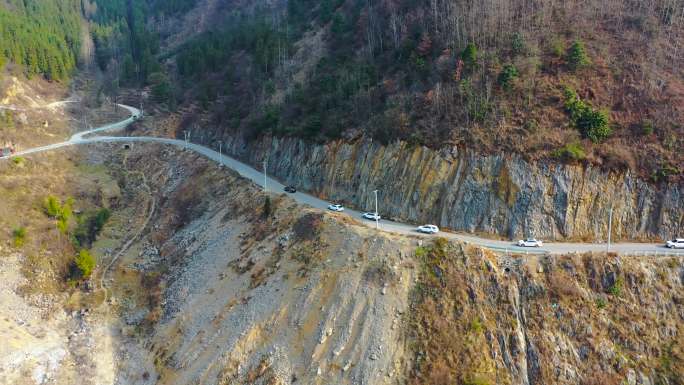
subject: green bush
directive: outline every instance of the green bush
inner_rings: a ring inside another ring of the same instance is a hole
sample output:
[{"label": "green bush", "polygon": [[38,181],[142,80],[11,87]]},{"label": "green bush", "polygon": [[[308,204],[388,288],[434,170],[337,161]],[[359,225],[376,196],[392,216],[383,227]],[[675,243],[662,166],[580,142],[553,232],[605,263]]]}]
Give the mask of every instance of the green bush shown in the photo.
[{"label": "green bush", "polygon": [[108,220],[111,216],[110,210],[106,208],[101,208],[78,217],[78,224],[73,235],[76,246],[85,247],[89,247],[94,242]]},{"label": "green bush", "polygon": [[429,251],[426,247],[420,246],[418,246],[415,251],[415,254],[417,258],[421,258],[425,257],[428,253]]},{"label": "green bush", "polygon": [[45,198],[43,206],[46,214],[52,218],[56,218],[59,214],[61,209],[61,205],[59,201],[56,197],[52,196],[47,196],[49,197]]},{"label": "green bush", "polygon": [[474,43],[469,43],[463,51],[462,50],[461,57],[462,59],[467,66],[473,67],[477,62],[477,54],[478,56],[477,48]]},{"label": "green bush", "polygon": [[606,300],[602,298],[598,298],[596,301],[596,307],[599,309],[603,309],[607,306],[607,302]]},{"label": "green bush", "polygon": [[670,164],[663,164],[660,168],[653,172],[652,179],[656,182],[664,181],[668,179],[672,176],[678,175],[681,171],[677,167]]},{"label": "green bush", "polygon": [[568,144],[563,147],[552,152],[553,157],[568,161],[578,161],[586,159],[586,154],[583,147],[581,143],[576,142]]},{"label": "green bush", "polygon": [[599,143],[605,140],[612,134],[612,130],[609,125],[609,118],[606,112],[594,109],[589,105],[580,99],[576,92],[570,88],[565,88],[564,93],[566,99],[565,104],[566,111],[570,114],[571,121],[574,127],[578,129],[583,136],[595,143]]},{"label": "green bush", "polygon": [[18,227],[14,229],[13,230],[13,243],[15,247],[19,248],[23,246],[25,243],[27,230],[23,227]]},{"label": "green bush", "polygon": [[611,295],[616,296],[620,296],[622,293],[623,288],[624,284],[624,281],[622,277],[618,277],[614,284],[608,290]]},{"label": "green bush", "polygon": [[475,333],[478,334],[482,333],[484,331],[484,327],[479,317],[476,317],[471,321],[470,326],[470,330]]},{"label": "green bush", "polygon": [[642,134],[645,135],[650,135],[654,133],[654,125],[652,121],[644,121],[642,124]]},{"label": "green bush", "polygon": [[522,34],[518,33],[514,33],[511,38],[511,51],[514,56],[521,55],[525,53],[526,51],[526,46],[524,38]]},{"label": "green bush", "polygon": [[552,41],[551,45],[551,49],[553,53],[557,58],[561,58],[564,54],[565,48],[564,42],[560,39],[557,38]]},{"label": "green bush", "polygon": [[17,156],[12,158],[12,161],[15,165],[20,166],[24,164],[26,160],[25,158],[20,156]]},{"label": "green bush", "polygon": [[88,279],[91,275],[94,268],[95,268],[96,264],[94,257],[91,255],[89,251],[85,249],[81,249],[78,254],[75,258],[75,264],[79,271],[80,277],[84,279]]},{"label": "green bush", "polygon": [[55,196],[49,196],[44,200],[43,207],[46,215],[57,220],[57,227],[61,233],[66,234],[68,230],[69,221],[73,214],[72,205],[73,207],[73,199],[69,198],[62,204]]},{"label": "green bush", "polygon": [[572,70],[576,70],[582,67],[587,66],[590,62],[585,49],[583,42],[579,40],[575,40],[568,50],[566,56],[566,60],[569,66]]},{"label": "green bush", "polygon": [[503,69],[499,75],[497,80],[500,86],[505,90],[510,90],[514,81],[519,75],[517,68],[512,64],[506,64]]}]

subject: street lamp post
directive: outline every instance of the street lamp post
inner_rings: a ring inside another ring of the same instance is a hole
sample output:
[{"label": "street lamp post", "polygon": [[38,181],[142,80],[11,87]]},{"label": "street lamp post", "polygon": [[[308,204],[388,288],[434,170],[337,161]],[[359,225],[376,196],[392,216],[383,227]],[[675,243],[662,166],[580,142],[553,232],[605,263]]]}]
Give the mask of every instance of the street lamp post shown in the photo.
[{"label": "street lamp post", "polygon": [[613,209],[612,204],[609,210],[608,234],[607,241],[607,247],[606,251],[608,252],[610,249],[611,242],[612,228],[612,221]]},{"label": "street lamp post", "polygon": [[378,202],[378,191],[377,189],[373,191],[375,196],[375,213],[376,229],[379,229]]},{"label": "street lamp post", "polygon": [[264,188],[264,192],[268,191],[267,190],[267,158],[265,158],[263,162],[264,180],[263,186]]},{"label": "street lamp post", "polygon": [[222,141],[219,141],[219,167],[223,167],[222,152]]}]

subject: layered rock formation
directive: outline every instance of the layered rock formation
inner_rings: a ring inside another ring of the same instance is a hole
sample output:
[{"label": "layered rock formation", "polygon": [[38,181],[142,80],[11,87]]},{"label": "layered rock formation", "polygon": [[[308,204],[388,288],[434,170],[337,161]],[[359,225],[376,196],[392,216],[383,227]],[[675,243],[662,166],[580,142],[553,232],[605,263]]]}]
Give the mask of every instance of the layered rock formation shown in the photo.
[{"label": "layered rock formation", "polygon": [[323,144],[314,144],[292,138],[271,138],[250,142],[238,137],[224,138],[231,155],[260,167],[264,158],[268,158],[268,172],[288,183],[332,201],[339,201],[366,209],[374,207],[372,190],[379,189],[380,210],[384,216],[418,223],[429,222],[455,230],[492,233],[507,237],[536,236],[546,239],[605,240],[608,232],[609,212],[613,207],[612,230],[613,239],[634,240],[672,237],[684,230],[684,189],[678,184],[653,185],[630,174],[607,173],[593,166],[531,163],[515,155],[498,155],[484,156],[456,149],[436,151],[403,143],[394,143],[387,146],[363,140],[352,143],[339,141]]}]

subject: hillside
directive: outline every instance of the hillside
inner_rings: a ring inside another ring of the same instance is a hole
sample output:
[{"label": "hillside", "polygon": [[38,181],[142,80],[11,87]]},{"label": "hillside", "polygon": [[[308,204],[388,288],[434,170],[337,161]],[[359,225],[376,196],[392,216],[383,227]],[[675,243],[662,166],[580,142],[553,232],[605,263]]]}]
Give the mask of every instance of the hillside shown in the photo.
[{"label": "hillside", "polygon": [[403,1],[358,2],[341,0],[320,2],[300,1],[254,3],[248,6],[238,1],[198,1],[195,10],[174,17],[152,18],[148,25],[160,32],[165,72],[151,80],[157,101],[196,107],[184,118],[207,114],[212,126],[210,136],[218,131],[256,138],[264,135],[295,136],[314,141],[371,137],[384,143],[400,140],[433,148],[459,147],[485,154],[513,152],[531,160],[592,164],[611,171],[630,170],[651,181],[680,180],[683,168],[684,76],[680,44],[684,39],[684,11],[673,2],[665,0],[644,4],[625,1],[613,2],[528,2]]},{"label": "hillside", "polygon": [[[40,244],[58,244],[58,229],[42,235],[31,228],[26,246],[4,243],[0,253],[2,335],[13,341],[0,361],[0,381],[31,385],[47,380],[54,384],[101,384],[293,384],[541,384],[681,384],[684,362],[681,334],[684,266],[679,258],[654,257],[630,258],[600,255],[528,257],[495,254],[464,244],[379,233],[344,216],[307,209],[282,194],[265,194],[236,174],[186,152],[165,147],[98,145],[89,152],[71,154],[79,169],[63,169],[71,178],[90,174],[97,184],[85,184],[76,201],[79,208],[97,207],[106,201],[112,215],[91,246],[98,263],[91,280],[69,288],[62,265],[53,262],[68,256],[68,249],[36,250]],[[53,226],[40,210],[29,205],[15,209],[32,222]],[[0,169],[4,176],[25,177],[25,171],[11,164]],[[44,166],[49,157],[34,160]],[[53,194],[74,194],[67,189]]]}]

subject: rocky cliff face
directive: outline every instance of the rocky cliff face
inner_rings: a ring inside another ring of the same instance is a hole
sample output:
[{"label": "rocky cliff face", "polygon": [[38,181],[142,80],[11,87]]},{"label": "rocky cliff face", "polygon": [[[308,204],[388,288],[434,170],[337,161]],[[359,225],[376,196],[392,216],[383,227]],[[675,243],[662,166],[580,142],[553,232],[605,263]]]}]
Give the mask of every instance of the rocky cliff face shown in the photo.
[{"label": "rocky cliff face", "polygon": [[613,207],[612,239],[645,239],[673,237],[684,229],[684,188],[676,184],[656,186],[629,174],[610,174],[593,167],[539,163],[530,163],[518,156],[500,155],[483,156],[455,149],[436,151],[403,143],[396,143],[385,146],[369,141],[346,142],[338,141],[322,145],[291,138],[270,138],[248,143],[243,138],[233,137],[225,140],[232,155],[260,167],[264,158],[268,157],[268,172],[285,181],[333,201],[340,201],[370,210],[374,207],[372,190],[379,189],[380,210],[385,216],[419,223],[428,222],[456,230],[495,233],[505,237],[535,236],[550,239],[603,240],[607,238],[609,211]]}]

